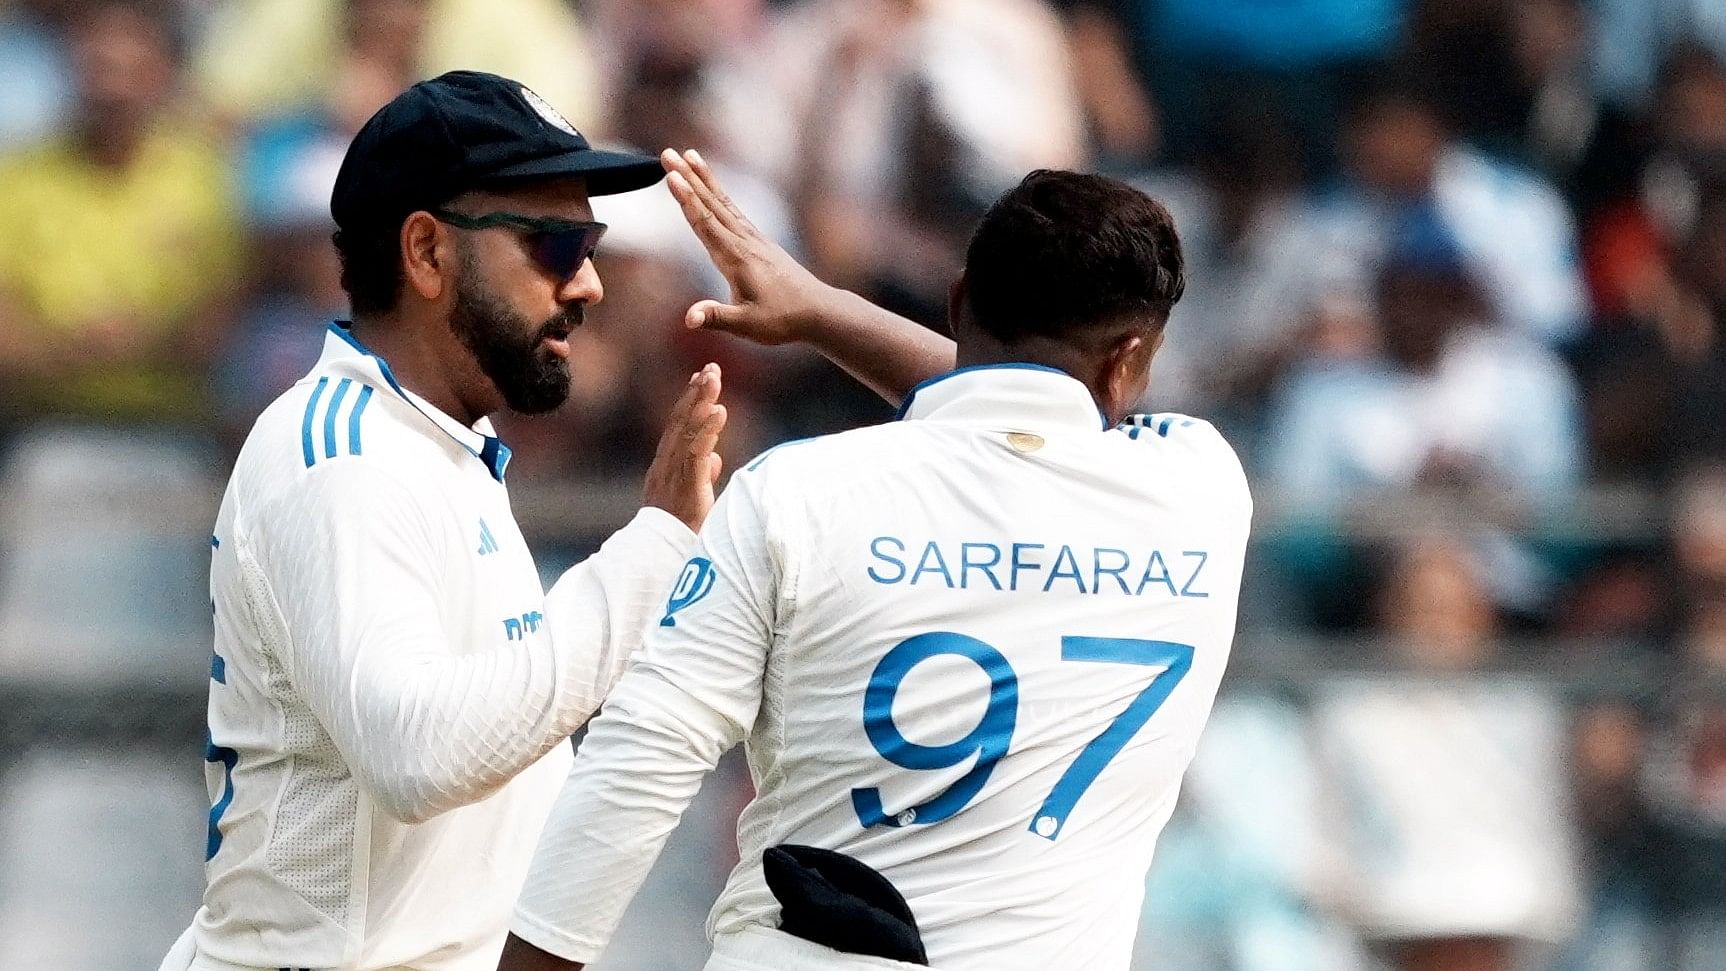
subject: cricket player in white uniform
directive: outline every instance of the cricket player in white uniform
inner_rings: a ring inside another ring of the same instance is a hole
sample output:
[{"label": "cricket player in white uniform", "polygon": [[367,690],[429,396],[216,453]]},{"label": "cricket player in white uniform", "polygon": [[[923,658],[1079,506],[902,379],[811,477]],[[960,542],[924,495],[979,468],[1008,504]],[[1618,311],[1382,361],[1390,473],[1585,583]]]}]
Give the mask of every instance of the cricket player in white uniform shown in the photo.
[{"label": "cricket player in white uniform", "polygon": [[603,292],[589,257],[603,227],[591,222],[588,196],[648,186],[664,174],[655,159],[598,152],[529,90],[497,76],[460,72],[417,85],[381,110],[354,139],[331,201],[355,320],[330,325],[317,367],[259,417],[238,458],[211,540],[215,643],[209,706],[207,888],[200,911],[161,966],[169,971],[300,969],[472,971],[494,967],[538,833],[572,760],[567,739],[599,705],[662,603],[712,500],[715,439],[724,420],[716,368],[697,373],[674,411],[636,518],[546,592],[511,512],[504,477],[509,454],[484,416],[505,406],[527,413],[555,408],[569,393],[568,334]]},{"label": "cricket player in white uniform", "polygon": [[[1183,279],[1178,240],[1166,210],[1138,192],[1101,176],[1040,172],[1003,197],[980,224],[951,304],[959,370],[920,385],[905,399],[898,422],[772,449],[732,476],[646,645],[594,722],[545,831],[513,923],[504,969],[572,968],[597,959],[680,815],[722,752],[743,740],[757,792],[738,822],[740,859],[709,919],[713,970],[932,967],[953,971],[1127,968],[1154,843],[1170,813],[1229,656],[1252,505],[1235,453],[1209,423],[1178,415],[1129,417]],[[904,897],[920,939],[849,951],[778,929],[787,904],[768,889],[763,852],[786,845],[837,851],[873,869]],[[731,232],[744,261],[761,243],[698,168],[681,159],[672,186],[708,243]],[[737,307],[695,312],[735,317]]]}]

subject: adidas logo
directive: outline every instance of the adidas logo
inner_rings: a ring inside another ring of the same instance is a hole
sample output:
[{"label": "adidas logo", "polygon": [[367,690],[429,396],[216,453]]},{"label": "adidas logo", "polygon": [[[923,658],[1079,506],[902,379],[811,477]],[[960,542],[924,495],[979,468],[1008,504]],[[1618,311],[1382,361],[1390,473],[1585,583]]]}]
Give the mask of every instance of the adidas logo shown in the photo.
[{"label": "adidas logo", "polygon": [[481,556],[497,551],[499,547],[486,522],[482,517],[479,521],[480,537],[480,543],[477,553]]}]

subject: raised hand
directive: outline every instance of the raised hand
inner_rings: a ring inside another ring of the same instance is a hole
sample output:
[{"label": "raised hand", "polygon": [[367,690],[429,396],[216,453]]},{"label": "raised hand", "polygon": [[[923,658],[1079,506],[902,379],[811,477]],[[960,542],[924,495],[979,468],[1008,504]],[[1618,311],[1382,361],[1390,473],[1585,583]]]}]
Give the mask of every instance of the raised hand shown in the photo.
[{"label": "raised hand", "polygon": [[722,459],[715,449],[726,420],[726,407],[718,403],[721,387],[721,373],[718,365],[710,363],[694,375],[669,417],[644,483],[644,504],[665,510],[678,518],[692,529],[698,531],[715,501],[715,488],[722,468]]},{"label": "raised hand", "polygon": [[781,344],[806,339],[808,329],[823,312],[824,305],[833,299],[833,292],[778,245],[761,233],[728,197],[704,159],[694,149],[681,154],[668,148],[660,157],[669,174],[668,185],[694,232],[731,288],[730,303],[704,299],[691,307],[686,316],[686,326],[724,331],[763,344]]},{"label": "raised hand", "polygon": [[919,382],[954,367],[954,342],[852,294],[823,283],[756,228],[729,199],[698,152],[666,150],[661,156],[670,189],[685,217],[732,290],[729,303],[706,299],[693,305],[686,314],[686,326],[728,332],[762,344],[807,343],[895,405]]}]

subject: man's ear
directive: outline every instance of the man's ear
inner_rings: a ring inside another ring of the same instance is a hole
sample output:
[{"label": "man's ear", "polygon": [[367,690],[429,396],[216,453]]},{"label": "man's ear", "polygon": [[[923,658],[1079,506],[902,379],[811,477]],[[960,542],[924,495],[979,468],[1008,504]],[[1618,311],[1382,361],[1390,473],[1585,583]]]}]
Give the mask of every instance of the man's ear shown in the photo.
[{"label": "man's ear", "polygon": [[968,296],[968,286],[965,274],[962,270],[960,276],[954,281],[949,290],[948,310],[947,323],[950,336],[957,336],[965,313]]},{"label": "man's ear", "polygon": [[404,268],[405,285],[425,301],[434,301],[442,297],[455,265],[454,236],[428,212],[420,211],[412,214],[403,222],[399,235],[399,246]]},{"label": "man's ear", "polygon": [[1106,399],[1101,403],[1112,421],[1123,418],[1143,395],[1148,383],[1148,373],[1151,361],[1163,341],[1163,332],[1159,331],[1150,337],[1138,332],[1130,332],[1117,338],[1105,358],[1100,387]]}]

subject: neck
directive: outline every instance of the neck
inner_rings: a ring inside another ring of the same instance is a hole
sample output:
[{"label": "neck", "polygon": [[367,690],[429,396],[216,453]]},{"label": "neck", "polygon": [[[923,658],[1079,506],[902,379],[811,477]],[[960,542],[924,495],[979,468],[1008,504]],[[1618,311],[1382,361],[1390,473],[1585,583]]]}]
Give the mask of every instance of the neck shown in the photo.
[{"label": "neck", "polygon": [[1082,352],[1066,344],[1037,338],[1028,338],[1011,345],[1003,344],[973,330],[956,346],[956,367],[966,367],[1003,364],[1034,364],[1059,370],[1084,384],[1101,409],[1105,398],[1100,387],[1100,369],[1094,361],[1087,360]]},{"label": "neck", "polygon": [[87,157],[101,167],[113,169],[124,168],[132,161],[143,141],[144,132],[138,128],[116,125],[107,127],[93,120],[81,126],[76,136]]},{"label": "neck", "polygon": [[444,413],[470,427],[490,411],[466,400],[457,386],[454,371],[441,358],[437,348],[421,336],[429,329],[402,319],[398,312],[377,315],[355,316],[351,323],[354,335],[361,343],[388,362],[392,373],[403,388],[413,392]]}]

